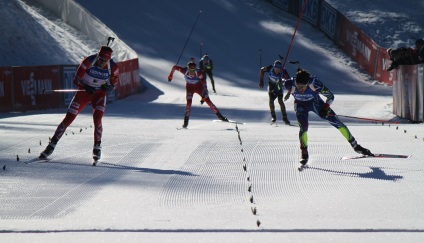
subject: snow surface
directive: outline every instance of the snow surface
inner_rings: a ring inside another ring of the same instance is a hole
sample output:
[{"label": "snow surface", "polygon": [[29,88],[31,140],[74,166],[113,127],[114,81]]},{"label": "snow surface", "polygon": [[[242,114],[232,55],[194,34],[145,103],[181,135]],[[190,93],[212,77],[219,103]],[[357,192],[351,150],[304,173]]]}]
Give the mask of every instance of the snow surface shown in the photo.
[{"label": "snow surface", "polygon": [[[260,61],[264,65],[273,63],[279,53],[285,56],[297,19],[260,0],[226,1],[207,0],[199,1],[131,1],[125,5],[116,6],[116,1],[106,0],[99,5],[91,1],[78,1],[101,20],[139,54],[144,92],[108,105],[103,121],[103,158],[97,167],[90,166],[93,134],[92,121],[89,108],[79,115],[59,143],[49,162],[24,164],[41,153],[67,109],[1,115],[0,124],[0,184],[0,242],[401,242],[420,242],[424,241],[423,178],[423,156],[424,130],[422,124],[374,122],[341,117],[361,145],[379,153],[412,154],[410,159],[365,159],[341,161],[340,157],[356,154],[338,131],[314,115],[310,114],[309,140],[311,168],[299,173],[296,168],[300,154],[297,126],[269,125],[268,97],[265,91],[257,88]],[[365,81],[367,76],[327,38],[303,21],[296,36],[290,58],[299,60],[302,66],[321,78],[337,97],[332,106],[338,114],[393,121],[391,88],[371,81]],[[39,8],[16,0],[1,1],[0,16],[9,23],[0,27],[7,36],[1,39],[1,54],[10,59],[0,65],[43,65],[47,63],[79,62],[81,57],[96,49],[92,42]],[[182,123],[185,101],[183,76],[175,73],[173,82],[167,83],[167,74],[177,61],[187,37],[200,10],[199,20],[178,64],[184,65],[190,57],[199,58],[201,43],[203,53],[209,53],[216,65],[215,76],[217,94],[210,97],[226,117],[247,123],[243,125],[211,122],[216,118],[205,104],[200,106],[199,97],[194,97],[189,130],[176,130]],[[352,4],[358,1],[330,1],[339,4],[345,3],[358,11],[366,11],[366,5]],[[290,120],[295,123],[292,98],[286,104]],[[30,57],[23,44],[35,46]],[[286,66],[292,74],[296,67]],[[415,6],[407,11],[421,10]],[[390,25],[389,19],[385,19],[384,25]],[[63,62],[55,53],[62,54]],[[14,31],[4,31],[12,26]]]}]

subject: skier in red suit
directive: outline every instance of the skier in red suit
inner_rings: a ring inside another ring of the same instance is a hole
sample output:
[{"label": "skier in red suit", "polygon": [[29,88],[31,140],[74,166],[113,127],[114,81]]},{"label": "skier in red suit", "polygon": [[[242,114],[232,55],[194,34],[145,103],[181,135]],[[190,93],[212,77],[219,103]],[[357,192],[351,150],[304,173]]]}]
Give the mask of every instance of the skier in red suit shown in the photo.
[{"label": "skier in red suit", "polygon": [[174,71],[178,71],[183,74],[186,81],[186,99],[187,101],[185,111],[184,122],[182,127],[187,128],[189,121],[190,112],[191,108],[193,95],[196,93],[201,96],[201,105],[205,102],[209,105],[210,108],[221,121],[228,121],[228,119],[221,114],[216,106],[213,104],[208,95],[207,87],[205,78],[201,70],[196,68],[196,64],[193,60],[187,63],[187,67],[183,67],[174,65],[168,78],[168,82],[172,80]]},{"label": "skier in red suit", "polygon": [[94,136],[93,159],[97,161],[101,156],[101,141],[103,129],[102,126],[102,118],[105,111],[107,92],[113,90],[119,82],[119,69],[117,64],[111,59],[113,50],[107,46],[102,46],[98,53],[92,55],[85,58],[78,67],[73,83],[77,86],[79,91],[74,95],[65,117],[61,123],[58,126],[50,142],[43,152],[39,156],[40,159],[45,159],[52,154],[58,141],[59,141],[67,128],[74,120],[77,116],[90,102],[93,110],[94,132]]}]

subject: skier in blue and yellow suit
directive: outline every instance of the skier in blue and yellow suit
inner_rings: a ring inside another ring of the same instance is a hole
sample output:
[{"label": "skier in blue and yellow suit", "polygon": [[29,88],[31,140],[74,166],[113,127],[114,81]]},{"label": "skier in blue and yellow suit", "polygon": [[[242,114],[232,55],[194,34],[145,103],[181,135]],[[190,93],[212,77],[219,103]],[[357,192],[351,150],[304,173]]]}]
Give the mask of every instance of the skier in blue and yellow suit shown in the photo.
[{"label": "skier in blue and yellow suit", "polygon": [[[359,145],[345,124],[341,121],[339,119],[334,111],[330,107],[334,99],[333,93],[316,77],[310,75],[308,71],[300,69],[297,70],[296,77],[286,80],[285,87],[294,98],[294,108],[300,129],[299,133],[299,137],[301,152],[301,158],[300,163],[305,166],[309,159],[308,148],[308,134],[307,136],[309,122],[308,121],[309,111],[313,112],[323,119],[327,120],[331,125],[338,129],[341,133],[351,145],[355,152],[365,155],[372,155],[372,153],[367,149]],[[325,102],[321,99],[320,94],[327,98]],[[290,95],[286,95],[286,100]]]}]

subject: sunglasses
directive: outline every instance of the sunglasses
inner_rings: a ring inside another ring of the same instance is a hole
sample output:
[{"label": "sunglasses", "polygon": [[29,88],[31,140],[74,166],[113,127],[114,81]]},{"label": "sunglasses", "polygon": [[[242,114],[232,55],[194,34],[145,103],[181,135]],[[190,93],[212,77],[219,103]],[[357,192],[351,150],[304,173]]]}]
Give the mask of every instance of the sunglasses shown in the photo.
[{"label": "sunglasses", "polygon": [[102,62],[106,62],[109,60],[104,58],[103,58],[99,56],[98,55],[98,60]]}]

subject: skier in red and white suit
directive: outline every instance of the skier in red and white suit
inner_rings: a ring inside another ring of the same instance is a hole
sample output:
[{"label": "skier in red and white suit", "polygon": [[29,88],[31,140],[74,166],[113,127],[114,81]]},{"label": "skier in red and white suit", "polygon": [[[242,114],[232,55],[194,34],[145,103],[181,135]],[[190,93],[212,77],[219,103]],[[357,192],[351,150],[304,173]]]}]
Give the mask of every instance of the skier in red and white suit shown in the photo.
[{"label": "skier in red and white suit", "polygon": [[40,155],[39,159],[45,159],[51,155],[57,143],[60,139],[69,125],[73,122],[76,117],[90,102],[93,109],[94,133],[93,159],[98,160],[101,156],[101,141],[103,128],[102,127],[102,118],[105,111],[107,92],[114,89],[118,83],[119,67],[111,58],[113,50],[107,46],[102,46],[98,53],[87,57],[82,61],[77,70],[73,83],[77,86],[80,91],[75,94],[69,106],[65,117],[61,123],[58,126],[49,144],[46,148]]},{"label": "skier in red and white suit", "polygon": [[187,101],[185,111],[184,122],[182,127],[186,129],[188,125],[193,96],[195,92],[201,96],[201,105],[205,102],[209,105],[210,108],[220,120],[225,121],[229,120],[221,114],[216,106],[213,104],[208,95],[207,87],[205,78],[201,70],[197,69],[195,61],[191,61],[187,63],[187,67],[183,67],[174,65],[168,78],[169,83],[172,80],[174,71],[178,71],[183,74],[186,81],[186,99]]}]

